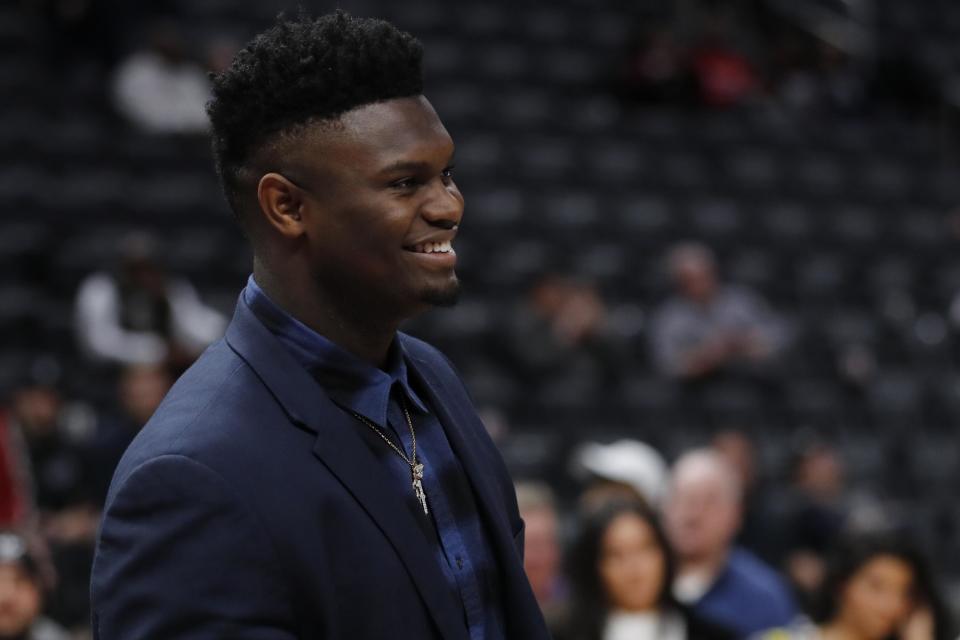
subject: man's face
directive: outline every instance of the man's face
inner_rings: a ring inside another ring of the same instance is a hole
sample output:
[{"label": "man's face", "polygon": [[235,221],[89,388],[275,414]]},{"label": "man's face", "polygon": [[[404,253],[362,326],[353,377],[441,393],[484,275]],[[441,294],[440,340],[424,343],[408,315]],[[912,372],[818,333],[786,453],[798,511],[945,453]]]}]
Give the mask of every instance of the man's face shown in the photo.
[{"label": "man's face", "polygon": [[522,515],[525,525],[525,544],[524,569],[538,599],[549,599],[560,571],[561,552],[558,537],[558,525],[556,515],[551,508],[539,508],[534,510],[527,510]]},{"label": "man's face", "polygon": [[292,159],[296,174],[288,176],[307,191],[303,211],[312,276],[325,291],[341,299],[364,303],[364,307],[407,316],[433,305],[453,304],[460,288],[455,272],[456,255],[451,245],[463,213],[463,199],[452,178],[453,142],[428,101],[421,96],[374,103],[347,112],[334,125],[319,125],[306,133],[301,150]]},{"label": "man's face", "polygon": [[128,415],[141,427],[146,423],[159,406],[171,386],[170,377],[162,367],[144,365],[142,366],[133,366],[126,370],[121,378],[119,394],[121,404]]},{"label": "man's face", "polygon": [[61,407],[61,399],[56,390],[50,387],[37,385],[23,388],[15,393],[13,399],[13,407],[15,415],[21,423],[28,438],[40,438],[50,435],[56,430],[58,417]]},{"label": "man's face", "polygon": [[738,530],[740,522],[740,507],[738,497],[721,476],[705,468],[686,470],[674,478],[665,510],[665,523],[668,534],[677,554],[681,559],[694,561],[710,557],[725,551]]},{"label": "man's face", "polygon": [[692,300],[701,303],[709,301],[712,297],[716,289],[716,274],[712,265],[708,262],[698,258],[688,257],[679,264],[676,268],[675,276],[681,293]]},{"label": "man's face", "polygon": [[14,564],[0,565],[0,637],[17,637],[30,627],[40,612],[41,602],[40,591],[34,579],[22,568]]}]

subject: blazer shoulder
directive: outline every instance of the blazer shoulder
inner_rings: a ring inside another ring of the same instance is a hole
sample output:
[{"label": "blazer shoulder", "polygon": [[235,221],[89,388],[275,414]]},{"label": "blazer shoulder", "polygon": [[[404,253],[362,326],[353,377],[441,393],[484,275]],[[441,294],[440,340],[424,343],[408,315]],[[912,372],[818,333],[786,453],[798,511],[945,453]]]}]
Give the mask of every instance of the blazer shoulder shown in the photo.
[{"label": "blazer shoulder", "polygon": [[203,460],[205,451],[216,449],[217,441],[228,437],[245,423],[253,420],[272,405],[271,397],[246,363],[222,341],[212,346],[178,379],[152,417],[136,436],[118,466],[114,476],[114,485],[121,481],[135,469],[146,461],[165,455],[183,455]]},{"label": "blazer shoulder", "polygon": [[101,638],[151,637],[160,638],[183,637],[184,630],[191,629],[191,637],[291,638],[296,616],[275,543],[258,514],[248,506],[243,495],[215,470],[188,456],[164,453],[136,466],[120,484],[104,515],[92,570],[91,597],[95,625]]}]

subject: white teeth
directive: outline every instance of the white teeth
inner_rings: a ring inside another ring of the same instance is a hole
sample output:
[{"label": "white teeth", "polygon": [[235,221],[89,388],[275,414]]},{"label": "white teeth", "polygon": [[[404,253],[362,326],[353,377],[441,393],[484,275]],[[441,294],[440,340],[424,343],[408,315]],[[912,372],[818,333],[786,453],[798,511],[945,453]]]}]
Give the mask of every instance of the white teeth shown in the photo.
[{"label": "white teeth", "polygon": [[444,241],[442,242],[428,242],[416,245],[413,247],[414,251],[421,253],[454,253],[451,241]]}]

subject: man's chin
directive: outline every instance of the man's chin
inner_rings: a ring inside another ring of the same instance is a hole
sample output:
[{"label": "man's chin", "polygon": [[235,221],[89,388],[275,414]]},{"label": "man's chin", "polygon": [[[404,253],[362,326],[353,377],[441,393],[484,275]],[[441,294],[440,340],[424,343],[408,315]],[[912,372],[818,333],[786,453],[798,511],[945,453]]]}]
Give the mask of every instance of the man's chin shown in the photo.
[{"label": "man's chin", "polygon": [[423,304],[435,307],[451,307],[456,305],[459,300],[461,289],[459,282],[455,280],[445,286],[426,289],[421,293],[420,300]]}]

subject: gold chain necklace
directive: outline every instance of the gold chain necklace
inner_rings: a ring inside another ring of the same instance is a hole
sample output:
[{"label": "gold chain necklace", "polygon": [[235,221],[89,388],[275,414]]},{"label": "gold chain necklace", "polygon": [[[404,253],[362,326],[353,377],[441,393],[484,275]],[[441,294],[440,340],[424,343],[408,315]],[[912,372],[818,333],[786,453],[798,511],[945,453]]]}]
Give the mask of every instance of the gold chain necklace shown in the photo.
[{"label": "gold chain necklace", "polygon": [[412,445],[410,458],[386,436],[377,425],[358,413],[350,411],[353,416],[372,430],[395,452],[409,465],[411,472],[413,489],[416,497],[423,509],[424,514],[428,514],[428,510],[425,492],[422,483],[424,475],[424,465],[417,462],[416,453],[416,438],[411,418],[405,403],[401,398],[400,403],[410,431]]}]

